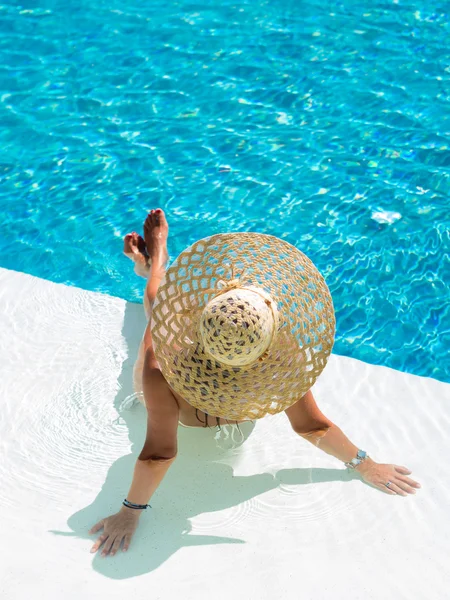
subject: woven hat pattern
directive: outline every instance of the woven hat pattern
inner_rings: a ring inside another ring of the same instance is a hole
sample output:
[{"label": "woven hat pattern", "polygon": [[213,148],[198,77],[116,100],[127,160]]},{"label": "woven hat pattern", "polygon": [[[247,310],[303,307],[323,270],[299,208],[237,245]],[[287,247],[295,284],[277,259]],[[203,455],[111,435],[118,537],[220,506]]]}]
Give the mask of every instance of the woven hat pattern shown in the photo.
[{"label": "woven hat pattern", "polygon": [[[313,385],[325,366],[334,342],[335,322],[331,296],[323,278],[314,265],[301,251],[284,241],[269,235],[250,233],[218,234],[199,241],[180,254],[169,269],[159,288],[152,313],[152,331],[155,353],[163,374],[171,387],[193,406],[211,415],[234,420],[256,419],[283,411],[301,398]],[[260,360],[255,359],[263,351],[257,342],[240,348],[250,348],[250,363],[240,366],[226,364],[227,355],[236,359],[236,346],[245,341],[245,333],[236,329],[228,339],[234,349],[230,351],[226,331],[220,343],[213,345],[217,322],[208,323],[205,307],[211,308],[229,298],[248,297],[249,290],[259,290],[273,302],[276,308],[276,331],[270,331],[269,305],[261,298],[262,305],[254,322],[252,310],[257,307],[253,299],[245,309],[248,319],[254,323],[254,330],[266,344],[269,337],[264,330],[265,325],[271,337],[270,346]]]},{"label": "woven hat pattern", "polygon": [[247,288],[243,289],[237,288],[220,294],[206,305],[201,315],[200,330],[205,352],[220,362],[232,366],[244,366],[252,363],[263,355],[269,346],[275,333],[276,322],[273,308],[269,299],[265,299],[262,294]]}]

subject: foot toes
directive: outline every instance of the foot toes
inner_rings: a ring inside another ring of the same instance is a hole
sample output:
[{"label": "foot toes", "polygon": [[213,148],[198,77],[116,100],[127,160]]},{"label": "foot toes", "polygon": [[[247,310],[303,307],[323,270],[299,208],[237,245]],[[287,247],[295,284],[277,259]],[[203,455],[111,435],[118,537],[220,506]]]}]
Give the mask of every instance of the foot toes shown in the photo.
[{"label": "foot toes", "polygon": [[129,244],[131,252],[136,253],[134,254],[140,253],[139,246],[138,238],[138,234],[135,232],[133,232],[130,237]]},{"label": "foot toes", "polygon": [[[167,223],[165,219],[164,211],[159,208],[157,209],[152,209],[148,214],[146,219],[144,223],[144,236],[145,242],[147,246],[147,250],[150,255],[152,254],[153,243],[152,240],[154,234],[160,235],[159,228],[163,227],[167,228]],[[167,231],[164,230],[165,236],[167,239]],[[155,228],[159,229],[155,233]]]},{"label": "foot toes", "polygon": [[133,234],[129,233],[124,236],[124,252],[127,253],[132,252],[131,247],[132,235]]},{"label": "foot toes", "polygon": [[144,223],[144,230],[148,229],[151,225],[152,217],[152,212],[154,211],[150,211],[147,216]]}]

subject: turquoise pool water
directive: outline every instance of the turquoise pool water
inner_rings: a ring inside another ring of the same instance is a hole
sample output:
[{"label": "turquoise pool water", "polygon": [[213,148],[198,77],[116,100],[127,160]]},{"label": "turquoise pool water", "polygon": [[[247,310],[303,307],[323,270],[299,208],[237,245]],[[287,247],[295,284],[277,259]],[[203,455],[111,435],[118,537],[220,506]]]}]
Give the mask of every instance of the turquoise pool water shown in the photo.
[{"label": "turquoise pool water", "polygon": [[140,0],[68,3],[57,0],[0,4],[0,265],[60,282],[139,301],[143,286],[121,254],[121,236],[139,228],[148,208],[162,206],[167,212],[171,227],[170,249],[173,256],[198,238],[221,231],[254,230],[281,236],[308,254],[322,271],[332,292],[337,314],[336,352],[415,373],[450,381],[450,239],[450,45],[449,6],[444,2],[336,2],[321,0],[266,2],[160,2]]}]

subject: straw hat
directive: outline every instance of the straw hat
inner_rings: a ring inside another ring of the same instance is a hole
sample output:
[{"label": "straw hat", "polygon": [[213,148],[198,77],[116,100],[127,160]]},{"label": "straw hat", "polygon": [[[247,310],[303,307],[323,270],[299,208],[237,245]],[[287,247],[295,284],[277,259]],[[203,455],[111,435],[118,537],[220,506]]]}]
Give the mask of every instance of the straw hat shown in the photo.
[{"label": "straw hat", "polygon": [[163,374],[171,387],[193,406],[211,415],[234,420],[256,419],[283,411],[297,401],[310,389],[325,366],[333,345],[335,322],[331,296],[323,278],[314,265],[303,253],[285,241],[272,236],[254,233],[218,234],[199,241],[181,253],[167,271],[158,291],[152,312],[152,334],[156,356]]}]

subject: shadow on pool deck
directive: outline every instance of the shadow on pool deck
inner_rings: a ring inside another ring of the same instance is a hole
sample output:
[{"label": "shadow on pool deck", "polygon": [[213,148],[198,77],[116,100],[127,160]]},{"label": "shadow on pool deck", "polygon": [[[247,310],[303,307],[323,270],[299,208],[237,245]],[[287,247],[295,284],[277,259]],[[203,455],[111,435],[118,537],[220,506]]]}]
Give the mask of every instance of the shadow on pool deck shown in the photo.
[{"label": "shadow on pool deck", "polygon": [[[127,553],[120,552],[114,557],[103,558],[98,552],[93,558],[93,568],[105,576],[115,579],[124,579],[148,573],[155,569],[180,549],[188,546],[222,544],[244,544],[246,540],[210,535],[190,535],[191,528],[189,519],[203,513],[218,511],[238,505],[254,497],[277,487],[280,483],[293,484],[305,484],[353,479],[352,475],[341,469],[282,469],[274,476],[268,473],[262,473],[249,476],[234,476],[232,467],[219,461],[224,458],[224,450],[218,447],[214,439],[216,429],[178,429],[179,455],[151,500],[153,509],[149,509],[141,516],[139,525]],[[114,403],[121,417],[125,420],[133,447],[132,454],[119,458],[110,468],[103,486],[93,503],[68,518],[68,524],[76,536],[91,539],[93,544],[99,534],[90,537],[87,532],[99,520],[118,511],[130,485],[135,462],[144,442],[146,417],[145,408],[140,404],[128,409],[122,409],[123,402],[132,392],[132,371],[145,324],[142,305],[127,303],[122,332],[129,348],[128,359],[124,362],[119,381],[120,388]],[[245,423],[243,429],[245,440],[250,434],[254,425]]]}]

